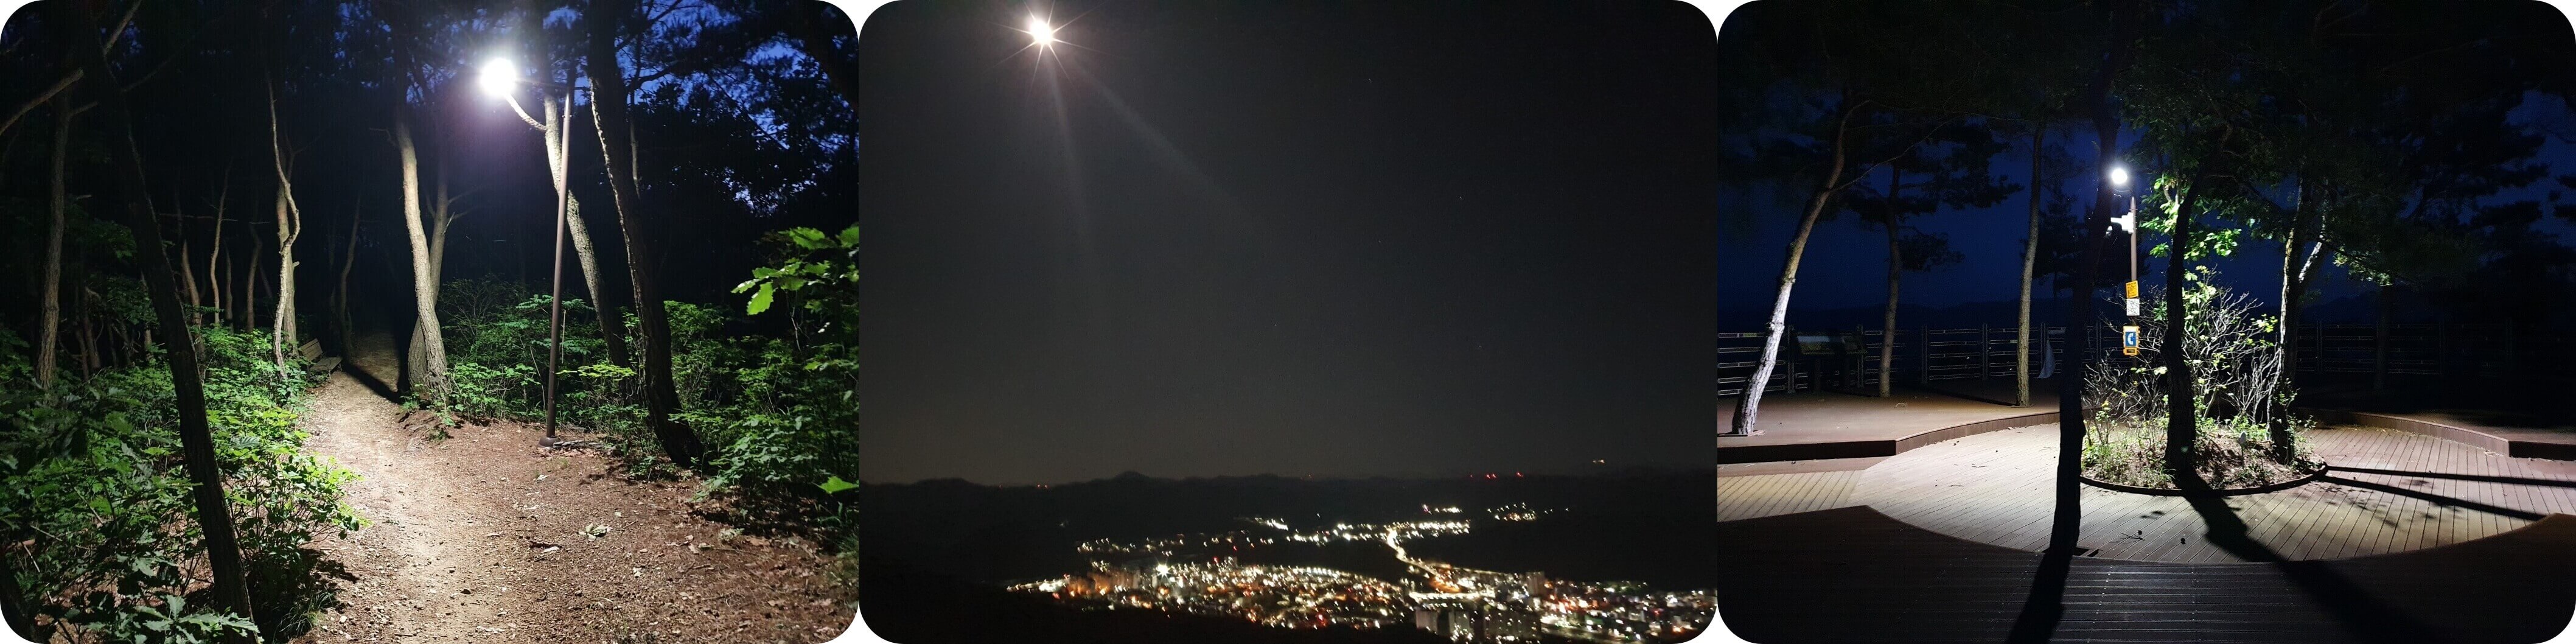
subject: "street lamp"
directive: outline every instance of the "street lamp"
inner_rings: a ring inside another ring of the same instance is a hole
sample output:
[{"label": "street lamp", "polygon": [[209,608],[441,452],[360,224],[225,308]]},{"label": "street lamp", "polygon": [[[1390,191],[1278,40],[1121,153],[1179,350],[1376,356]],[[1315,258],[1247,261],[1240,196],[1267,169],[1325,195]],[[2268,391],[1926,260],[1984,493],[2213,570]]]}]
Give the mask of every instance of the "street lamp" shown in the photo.
[{"label": "street lamp", "polygon": [[[573,86],[523,78],[509,59],[495,56],[482,66],[476,83],[484,93],[504,99],[524,122],[537,129],[543,137],[557,200],[555,206],[555,235],[552,264],[548,365],[546,369],[546,416],[544,436],[538,441],[540,446],[555,446],[557,421],[556,404],[557,382],[561,349],[563,253],[568,222],[568,181],[569,115],[572,103]],[[540,92],[545,120],[541,122],[528,114],[515,98],[515,88],[522,84],[563,92],[559,102],[553,93]]]},{"label": "street lamp", "polygon": [[508,97],[521,79],[514,63],[506,58],[496,57],[486,62],[481,68],[477,84],[486,95]]},{"label": "street lamp", "polygon": [[[2126,168],[2115,166],[2108,172],[2108,179],[2114,188],[2114,195],[2126,195],[2130,198],[2126,215],[2114,218],[2112,222],[2120,227],[2128,236],[2131,242],[2130,264],[2131,274],[2130,282],[2134,284],[2138,276],[2138,214],[2135,194],[2127,189],[2130,179],[2130,174]],[[2137,297],[2137,293],[2131,292],[2126,295],[2131,298]]]},{"label": "street lamp", "polygon": [[2124,285],[2124,312],[2131,323],[2123,328],[2124,341],[2123,355],[2136,356],[2139,348],[2131,343],[2135,335],[2137,319],[2141,314],[2138,286],[2139,261],[2138,252],[2138,214],[2135,194],[2127,189],[2130,179],[2128,170],[2124,167],[2114,166],[2109,170],[2107,179],[2113,187],[2115,195],[2126,194],[2129,198],[2129,208],[2125,215],[2113,218],[2112,222],[2122,229],[2131,243],[2129,258],[2130,278]]}]

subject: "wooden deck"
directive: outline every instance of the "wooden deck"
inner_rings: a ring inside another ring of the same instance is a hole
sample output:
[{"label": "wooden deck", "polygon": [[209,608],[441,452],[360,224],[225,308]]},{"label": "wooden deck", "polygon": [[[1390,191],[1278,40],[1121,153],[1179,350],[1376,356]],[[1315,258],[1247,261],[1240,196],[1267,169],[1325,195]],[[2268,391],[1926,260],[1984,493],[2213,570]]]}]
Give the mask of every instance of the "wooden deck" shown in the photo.
[{"label": "wooden deck", "polygon": [[1720,523],[1719,620],[1746,641],[1773,643],[1882,642],[2538,642],[2559,633],[2576,610],[2576,543],[2576,517],[2556,516],[2489,538],[2409,553],[2324,562],[2197,564],[2116,561],[2089,557],[2052,557],[1934,534],[1860,506]]},{"label": "wooden deck", "polygon": [[[2255,546],[2209,541],[2210,520],[2187,499],[2083,488],[2083,521],[2078,543],[2108,559],[2199,563],[2338,559],[2432,548],[2507,532],[2554,513],[2576,513],[2576,463],[2504,456],[2457,442],[2393,430],[2354,427],[2316,430],[2309,435],[2320,457],[2337,469],[2328,480],[2278,492],[2225,498],[2223,522],[2241,522]],[[2055,426],[2049,425],[1980,434],[1947,441],[1852,468],[1832,469],[1830,461],[1809,466],[1813,471],[1722,475],[1717,488],[1720,522],[1863,505],[1906,523],[1952,537],[2031,552],[2046,547],[2053,501]]]},{"label": "wooden deck", "polygon": [[2426,434],[2469,444],[2510,456],[2576,461],[2576,426],[2519,414],[2454,410],[2432,410],[2403,412],[2368,412],[2326,411],[2316,412],[2322,419]]},{"label": "wooden deck", "polygon": [[[1934,442],[2010,427],[2054,422],[2057,402],[2052,381],[2034,380],[2032,407],[2010,407],[2014,392],[2011,380],[1937,382],[1934,389],[1899,387],[1889,399],[1846,392],[1810,392],[1765,396],[1758,421],[1764,434],[1744,437],[1718,437],[1718,463],[1725,464],[1892,456]],[[1720,399],[1718,424],[1721,432],[1731,430],[1735,398]]]}]

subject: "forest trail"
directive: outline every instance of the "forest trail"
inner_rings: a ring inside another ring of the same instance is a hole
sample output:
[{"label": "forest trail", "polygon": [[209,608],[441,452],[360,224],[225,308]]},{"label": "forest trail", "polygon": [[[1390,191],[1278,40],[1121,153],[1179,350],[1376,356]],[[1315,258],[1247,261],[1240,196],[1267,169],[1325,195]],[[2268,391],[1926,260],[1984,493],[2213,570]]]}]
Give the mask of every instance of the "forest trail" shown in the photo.
[{"label": "forest trail", "polygon": [[348,571],[335,581],[341,606],[320,615],[299,642],[563,642],[567,643],[824,642],[848,628],[854,608],[828,581],[830,556],[799,540],[733,536],[724,525],[693,514],[697,480],[638,481],[623,477],[617,460],[591,449],[545,449],[535,446],[543,428],[514,423],[456,426],[445,440],[432,439],[436,420],[427,414],[410,414],[382,393],[397,373],[391,337],[363,337],[353,359],[313,393],[305,420],[309,451],[335,459],[359,477],[346,486],[346,501],[371,523],[345,538],[326,536],[311,544]]}]

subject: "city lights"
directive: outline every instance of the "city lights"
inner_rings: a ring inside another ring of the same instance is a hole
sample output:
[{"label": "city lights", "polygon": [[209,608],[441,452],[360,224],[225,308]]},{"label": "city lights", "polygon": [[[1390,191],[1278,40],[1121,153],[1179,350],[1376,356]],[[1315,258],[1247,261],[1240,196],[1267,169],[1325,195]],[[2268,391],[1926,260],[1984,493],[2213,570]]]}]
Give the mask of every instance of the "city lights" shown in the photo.
[{"label": "city lights", "polygon": [[[1259,529],[1128,540],[1105,539],[1082,543],[1076,549],[1092,559],[1089,571],[1011,585],[1009,590],[1042,594],[1072,606],[1099,609],[1135,608],[1235,619],[1282,629],[1415,627],[1458,642],[1523,642],[1548,637],[1607,643],[1687,641],[1712,618],[1715,598],[1709,591],[1655,592],[1633,582],[1582,582],[1552,579],[1542,572],[1514,573],[1471,568],[1426,558],[1407,550],[1408,542],[1471,534],[1475,520],[1445,517],[1434,519],[1377,523],[1341,521],[1302,531],[1280,518],[1244,517]],[[1231,554],[1284,542],[1321,545],[1343,543],[1383,545],[1409,574],[1392,581],[1320,566],[1243,564]],[[1533,509],[1527,503],[1513,503],[1483,510],[1496,521],[1535,521],[1560,509]],[[1437,515],[1465,514],[1460,507],[1423,504],[1421,511]]]}]

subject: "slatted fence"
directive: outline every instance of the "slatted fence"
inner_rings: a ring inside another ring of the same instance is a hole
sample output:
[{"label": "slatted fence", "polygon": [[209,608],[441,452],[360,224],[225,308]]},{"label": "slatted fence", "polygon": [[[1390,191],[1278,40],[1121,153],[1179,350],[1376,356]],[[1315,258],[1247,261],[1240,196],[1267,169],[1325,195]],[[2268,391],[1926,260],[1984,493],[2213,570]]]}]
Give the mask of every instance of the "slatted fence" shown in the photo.
[{"label": "slatted fence", "polygon": [[[2540,372],[2530,368],[2576,348],[2576,342],[2566,337],[2517,334],[2508,324],[2392,323],[2388,324],[2301,324],[2293,335],[2297,374],[2304,379],[2368,380],[2379,386],[2443,379],[2494,380],[2513,378],[2566,379],[2576,371]],[[2013,325],[1983,325],[1978,327],[1899,329],[1894,335],[1894,383],[1917,384],[1948,380],[2012,378],[2017,338]],[[1879,351],[1890,335],[1884,330],[1855,327],[1840,329],[1791,328],[1780,348],[1778,364],[1764,390],[1769,393],[1840,389],[1873,389],[1880,377]],[[1721,332],[1718,395],[1731,396],[1743,393],[1761,354],[1763,332]],[[2036,378],[2052,362],[2062,363],[2072,350],[2062,327],[2049,327],[2045,345],[2035,328],[2031,370]],[[2118,332],[2104,326],[2095,340],[2094,360],[2116,364],[2130,359],[2120,355]]]},{"label": "slatted fence", "polygon": [[[1917,384],[1945,380],[2013,378],[2018,339],[2015,326],[1988,326],[1972,328],[1899,330],[1894,334],[1893,363],[1895,382]],[[1874,387],[1881,374],[1879,355],[1890,334],[1860,327],[1833,330],[1791,328],[1781,345],[1778,363],[1765,388],[1766,393]],[[1759,332],[1721,332],[1720,341],[1719,396],[1741,395],[1750,381],[1766,335]],[[2069,355],[2063,327],[2033,330],[2032,372],[2036,376],[2050,364]],[[2055,339],[2044,341],[2043,331]]]}]

